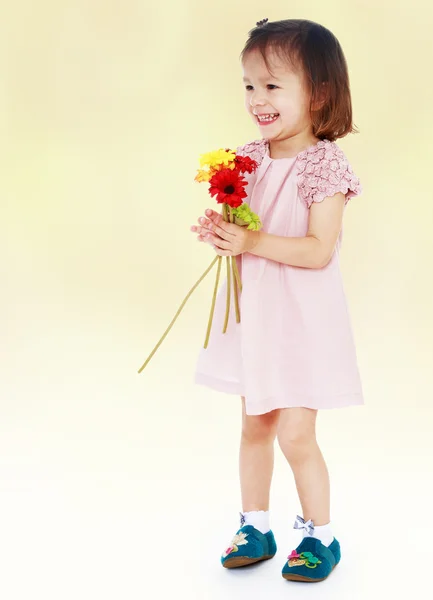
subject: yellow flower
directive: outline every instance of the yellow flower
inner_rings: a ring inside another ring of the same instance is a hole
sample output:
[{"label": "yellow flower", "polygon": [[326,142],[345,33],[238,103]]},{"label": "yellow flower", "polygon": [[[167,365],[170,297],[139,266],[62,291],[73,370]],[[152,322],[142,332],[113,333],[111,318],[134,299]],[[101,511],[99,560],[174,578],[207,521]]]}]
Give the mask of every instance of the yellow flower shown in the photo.
[{"label": "yellow flower", "polygon": [[218,150],[214,151],[203,154],[200,157],[200,166],[208,165],[213,168],[218,167],[222,165],[227,167],[234,168],[234,161],[236,154],[231,151],[227,151],[222,148]]},{"label": "yellow flower", "polygon": [[210,180],[211,174],[210,172],[202,169],[199,169],[195,178],[193,179],[196,181],[200,183],[201,182],[206,182]]}]

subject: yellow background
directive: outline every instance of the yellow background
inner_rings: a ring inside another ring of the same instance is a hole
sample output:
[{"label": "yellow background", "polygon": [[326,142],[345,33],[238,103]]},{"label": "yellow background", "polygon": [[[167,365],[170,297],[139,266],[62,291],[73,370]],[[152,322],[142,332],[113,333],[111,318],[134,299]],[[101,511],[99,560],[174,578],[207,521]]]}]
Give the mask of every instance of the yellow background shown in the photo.
[{"label": "yellow background", "polygon": [[[77,0],[73,2],[19,0],[3,4],[0,25],[1,212],[0,237],[2,287],[0,321],[2,342],[0,376],[1,510],[5,599],[26,598],[31,585],[44,585],[46,598],[138,598],[151,589],[164,598],[188,588],[194,598],[220,598],[236,588],[218,570],[218,556],[237,527],[236,514],[240,507],[237,476],[237,456],[240,428],[240,399],[194,386],[192,381],[196,357],[205,335],[214,275],[210,275],[193,295],[167,338],[141,376],[136,372],[164,331],[187,292],[214,257],[211,247],[198,243],[190,228],[206,207],[214,206],[205,186],[194,182],[199,154],[261,137],[246,111],[239,56],[250,29],[261,19],[308,18],[329,27],[341,42],[349,67],[355,123],[361,132],[339,141],[364,187],[364,194],[350,202],[345,213],[342,266],[365,394],[366,406],[319,413],[318,434],[331,474],[335,531],[351,553],[332,598],[379,598],[385,590],[412,591],[423,583],[413,562],[397,582],[375,577],[366,548],[370,536],[387,534],[379,519],[390,521],[390,544],[412,554],[414,546],[429,553],[432,443],[432,220],[431,157],[433,88],[431,75],[433,11],[429,2],[364,1],[240,2]],[[288,467],[277,453],[272,512],[281,541],[280,564],[268,571],[266,587],[278,584],[278,570],[292,546],[288,539],[296,512],[300,510]],[[243,583],[244,593],[266,583],[257,572]],[[171,540],[174,526],[182,530],[182,542]],[[169,556],[171,577],[165,578]]]}]

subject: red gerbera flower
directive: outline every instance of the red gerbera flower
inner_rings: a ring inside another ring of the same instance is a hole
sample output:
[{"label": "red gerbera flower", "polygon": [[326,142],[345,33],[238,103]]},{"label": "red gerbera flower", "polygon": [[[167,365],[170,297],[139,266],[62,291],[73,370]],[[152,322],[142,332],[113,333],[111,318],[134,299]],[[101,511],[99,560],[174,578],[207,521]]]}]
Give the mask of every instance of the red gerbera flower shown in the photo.
[{"label": "red gerbera flower", "polygon": [[246,172],[251,173],[255,172],[258,165],[257,161],[253,160],[248,156],[236,156],[235,159],[236,167],[241,173]]},{"label": "red gerbera flower", "polygon": [[247,196],[244,188],[248,182],[242,177],[237,169],[234,170],[225,168],[213,175],[209,180],[210,184],[209,192],[211,196],[216,195],[216,199],[218,203],[226,203],[233,208],[239,207],[244,202],[241,200]]}]

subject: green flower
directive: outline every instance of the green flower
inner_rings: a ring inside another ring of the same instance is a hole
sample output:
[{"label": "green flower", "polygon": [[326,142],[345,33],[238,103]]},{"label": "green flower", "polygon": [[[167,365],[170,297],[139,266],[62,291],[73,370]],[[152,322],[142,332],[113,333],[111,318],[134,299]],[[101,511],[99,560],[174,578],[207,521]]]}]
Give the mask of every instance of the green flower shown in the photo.
[{"label": "green flower", "polygon": [[248,204],[243,202],[239,207],[232,209],[232,214],[245,224],[249,230],[259,230],[262,226],[259,216],[252,212]]}]

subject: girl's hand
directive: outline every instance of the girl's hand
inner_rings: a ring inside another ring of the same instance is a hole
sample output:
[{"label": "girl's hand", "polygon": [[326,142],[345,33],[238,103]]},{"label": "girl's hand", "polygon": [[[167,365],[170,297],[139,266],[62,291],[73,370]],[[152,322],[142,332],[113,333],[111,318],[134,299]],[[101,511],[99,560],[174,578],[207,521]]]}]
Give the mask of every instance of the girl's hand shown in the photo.
[{"label": "girl's hand", "polygon": [[192,226],[191,231],[198,233],[198,240],[210,243],[214,248],[217,254],[221,256],[235,256],[251,250],[258,244],[259,231],[255,231],[249,230],[245,227],[241,227],[233,223],[224,222],[222,215],[208,208],[205,212],[207,218],[201,216],[198,220],[200,227]]}]

